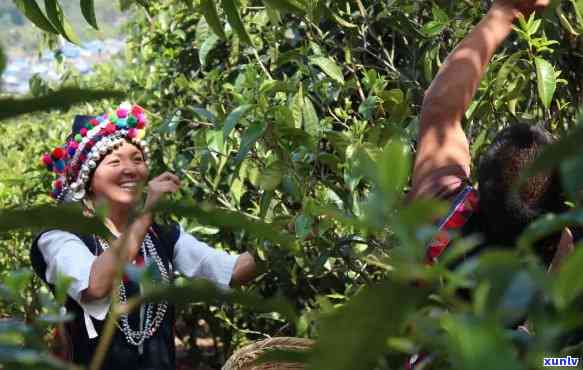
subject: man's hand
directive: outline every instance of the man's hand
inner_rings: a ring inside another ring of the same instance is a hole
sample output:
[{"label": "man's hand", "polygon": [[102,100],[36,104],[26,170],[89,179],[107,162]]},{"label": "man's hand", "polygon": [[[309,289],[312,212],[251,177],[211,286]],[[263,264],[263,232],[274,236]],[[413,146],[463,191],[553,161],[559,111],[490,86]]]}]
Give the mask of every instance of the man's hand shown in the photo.
[{"label": "man's hand", "polygon": [[499,9],[503,11],[510,12],[515,19],[521,14],[524,16],[528,16],[535,11],[539,11],[544,9],[550,4],[551,0],[496,0],[493,5],[493,9]]},{"label": "man's hand", "polygon": [[150,210],[155,206],[166,193],[173,193],[177,192],[180,188],[181,184],[180,179],[174,174],[169,172],[165,172],[149,181],[148,185],[146,202],[145,203],[145,209]]}]

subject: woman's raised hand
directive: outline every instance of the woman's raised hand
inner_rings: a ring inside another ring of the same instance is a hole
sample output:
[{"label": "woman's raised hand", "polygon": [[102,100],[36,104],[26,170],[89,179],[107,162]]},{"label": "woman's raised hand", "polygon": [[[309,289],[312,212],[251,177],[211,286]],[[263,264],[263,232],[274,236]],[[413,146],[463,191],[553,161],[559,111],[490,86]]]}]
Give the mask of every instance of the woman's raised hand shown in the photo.
[{"label": "woman's raised hand", "polygon": [[154,178],[148,182],[147,195],[145,206],[145,210],[151,210],[162,198],[166,193],[172,193],[176,192],[180,189],[181,183],[179,178],[174,174],[170,172],[164,172],[164,173]]}]

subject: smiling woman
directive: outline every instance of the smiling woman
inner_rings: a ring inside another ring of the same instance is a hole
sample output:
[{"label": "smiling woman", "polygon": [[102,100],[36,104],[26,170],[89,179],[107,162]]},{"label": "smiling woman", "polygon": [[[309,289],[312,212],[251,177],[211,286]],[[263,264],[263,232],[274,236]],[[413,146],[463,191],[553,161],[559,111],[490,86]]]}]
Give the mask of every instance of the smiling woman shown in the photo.
[{"label": "smiling woman", "polygon": [[[105,319],[110,309],[110,298],[118,265],[128,263],[144,267],[149,265],[158,272],[159,278],[153,284],[171,282],[175,270],[187,277],[201,277],[214,282],[218,287],[226,289],[232,284],[242,284],[254,278],[255,264],[253,257],[247,253],[236,256],[211,248],[186,232],[178,224],[162,225],[153,222],[153,209],[165,194],[177,192],[181,185],[180,178],[167,172],[149,180],[148,149],[143,138],[147,121],[142,107],[122,104],[115,112],[97,117],[77,116],[66,144],[44,155],[42,159],[47,168],[58,175],[52,194],[59,203],[82,201],[91,216],[95,204],[104,204],[106,209],[105,223],[111,234],[110,238],[104,239],[95,235],[77,235],[60,230],[52,230],[41,233],[35,240],[31,249],[32,264],[38,276],[53,288],[59,276],[71,278],[66,309],[75,315],[75,319],[66,326],[70,347],[68,358],[76,364],[88,365],[95,353]],[[122,315],[102,368],[110,370],[175,369],[173,324],[174,320],[173,307],[166,302],[146,303],[134,313]],[[140,284],[125,276],[120,286],[115,288],[121,304],[141,292]],[[144,212],[130,221],[130,214],[142,198],[143,188],[147,189]]]}]

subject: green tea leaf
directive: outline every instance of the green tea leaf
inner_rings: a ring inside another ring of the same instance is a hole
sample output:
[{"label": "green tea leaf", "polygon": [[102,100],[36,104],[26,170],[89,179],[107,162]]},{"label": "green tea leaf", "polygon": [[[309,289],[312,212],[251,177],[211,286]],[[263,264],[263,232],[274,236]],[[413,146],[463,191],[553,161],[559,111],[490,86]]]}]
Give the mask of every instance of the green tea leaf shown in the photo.
[{"label": "green tea leaf", "polygon": [[55,34],[59,34],[59,32],[51,23],[43,13],[35,0],[14,0],[15,4],[24,15],[39,28],[44,31]]},{"label": "green tea leaf", "polygon": [[304,102],[302,106],[302,113],[304,129],[310,136],[319,136],[321,131],[320,122],[317,114],[312,102],[308,96],[304,97]]},{"label": "green tea leaf", "polygon": [[67,109],[76,104],[111,98],[115,98],[119,99],[125,96],[124,92],[108,90],[98,90],[74,88],[64,88],[41,97],[35,98],[0,98],[0,120],[15,117],[23,114],[54,109]]},{"label": "green tea leaf", "polygon": [[243,23],[240,15],[239,10],[234,0],[221,0],[222,5],[227,17],[229,23],[235,32],[241,40],[243,42],[251,46],[253,46],[251,39]]},{"label": "green tea leaf", "polygon": [[363,119],[368,120],[372,119],[376,108],[378,99],[375,95],[370,95],[366,100],[361,103],[358,109],[359,114],[361,114],[363,118]]},{"label": "green tea leaf", "polygon": [[408,179],[411,166],[411,154],[408,145],[404,144],[401,140],[395,139],[389,142],[384,148],[378,163],[378,175],[380,188],[388,195],[392,197],[396,195],[397,192],[401,192]]},{"label": "green tea leaf", "polygon": [[280,161],[276,161],[265,168],[262,172],[259,179],[259,186],[264,190],[268,192],[275,190],[282,182],[283,176],[286,170],[285,163]]},{"label": "green tea leaf", "polygon": [[217,10],[215,5],[215,1],[211,0],[201,0],[200,4],[200,8],[203,15],[207,23],[215,34],[221,38],[226,39],[223,26],[219,18]]},{"label": "green tea leaf", "polygon": [[231,112],[229,114],[225,120],[223,127],[223,134],[225,141],[229,137],[232,131],[235,127],[241,118],[251,110],[255,106],[251,104],[245,104],[236,108]]},{"label": "green tea leaf", "polygon": [[571,0],[571,4],[572,3],[575,10],[576,17],[579,25],[579,29],[583,30],[583,0]]},{"label": "green tea leaf", "polygon": [[535,61],[537,77],[537,81],[539,96],[545,108],[549,109],[556,89],[557,83],[555,71],[554,67],[547,61],[539,57],[535,57]]},{"label": "green tea leaf", "polygon": [[509,80],[510,73],[517,68],[517,64],[524,54],[524,51],[518,51],[507,58],[503,65],[500,68],[496,77],[496,81],[495,90],[497,94],[503,94],[505,91],[505,86],[508,84]]},{"label": "green tea leaf", "polygon": [[62,36],[70,42],[76,44],[81,44],[80,40],[74,32],[72,27],[66,18],[60,5],[57,0],[45,0],[45,8],[47,13],[47,17],[53,25],[59,32]]},{"label": "green tea leaf", "polygon": [[326,74],[331,78],[342,85],[344,84],[345,80],[341,69],[331,58],[325,57],[314,57],[310,59],[310,63],[316,65]]},{"label": "green tea leaf", "polygon": [[241,142],[240,149],[237,155],[234,160],[237,165],[245,158],[247,154],[252,148],[254,146],[258,139],[262,137],[267,127],[265,123],[261,122],[257,122],[250,125],[245,132],[242,137]]},{"label": "green tea leaf", "polygon": [[81,0],[80,4],[81,6],[82,13],[87,22],[95,29],[97,30],[99,29],[96,18],[94,0]]},{"label": "green tea leaf", "polygon": [[208,55],[215,47],[218,44],[219,38],[216,34],[212,33],[214,34],[209,34],[209,35],[205,40],[201,46],[198,53],[201,66],[206,66],[207,58]]}]

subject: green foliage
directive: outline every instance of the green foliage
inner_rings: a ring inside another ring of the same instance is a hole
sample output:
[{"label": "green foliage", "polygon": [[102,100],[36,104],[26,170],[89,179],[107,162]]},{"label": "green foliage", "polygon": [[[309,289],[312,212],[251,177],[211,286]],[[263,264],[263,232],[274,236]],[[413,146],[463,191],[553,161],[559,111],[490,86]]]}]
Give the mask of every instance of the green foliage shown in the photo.
[{"label": "green foliage", "polygon": [[87,22],[93,27],[97,30],[99,29],[97,22],[95,11],[95,7],[94,0],[81,0],[81,7],[83,15]]}]

